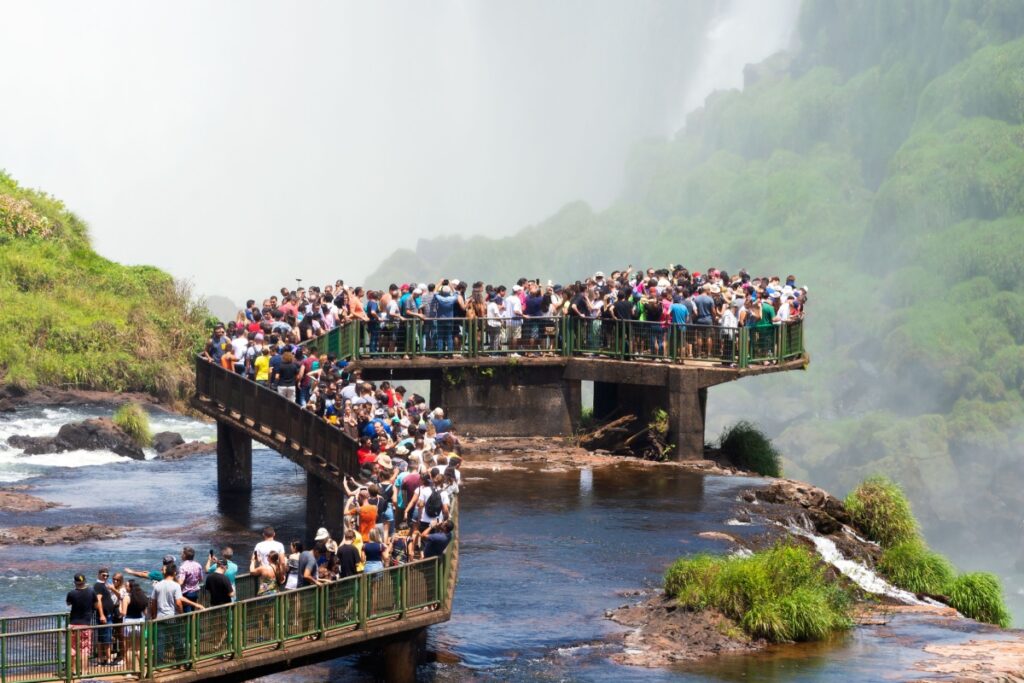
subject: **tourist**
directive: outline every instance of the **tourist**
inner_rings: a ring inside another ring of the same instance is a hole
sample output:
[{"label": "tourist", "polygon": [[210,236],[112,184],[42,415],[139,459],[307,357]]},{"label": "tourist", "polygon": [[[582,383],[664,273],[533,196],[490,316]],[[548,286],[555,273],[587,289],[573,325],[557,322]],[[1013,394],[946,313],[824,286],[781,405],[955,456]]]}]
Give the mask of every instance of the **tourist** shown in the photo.
[{"label": "tourist", "polygon": [[176,558],[172,555],[164,555],[162,562],[162,568],[159,570],[152,570],[148,572],[133,569],[125,567],[123,572],[126,574],[155,582],[161,581],[164,577],[164,572],[163,568],[170,564],[176,563]]},{"label": "tourist", "polygon": [[362,550],[365,563],[363,572],[368,574],[381,571],[383,570],[388,559],[388,551],[382,540],[380,533],[375,527],[370,530],[368,542],[364,542]]},{"label": "tourist", "polygon": [[265,526],[262,532],[263,540],[255,545],[254,552],[257,557],[260,564],[267,564],[269,560],[269,556],[271,552],[275,552],[282,558],[285,554],[285,550],[283,544],[275,539],[276,533],[272,526]]},{"label": "tourist", "polygon": [[359,569],[359,565],[363,562],[362,553],[355,545],[357,533],[352,528],[345,531],[342,542],[339,546],[336,555],[338,562],[338,578],[344,578],[358,574]]},{"label": "tourist", "polygon": [[286,560],[287,572],[286,580],[283,588],[287,590],[293,590],[299,587],[300,583],[299,562],[299,558],[303,551],[303,546],[300,540],[292,540],[289,546],[289,553]]},{"label": "tourist", "polygon": [[96,629],[97,651],[98,664],[102,666],[108,666],[112,664],[111,656],[112,652],[113,636],[111,624],[114,610],[114,605],[108,582],[110,574],[108,569],[104,567],[98,571],[97,580],[93,585],[93,591],[98,599],[95,614],[97,623],[106,627]]},{"label": "tourist", "polygon": [[138,665],[134,660],[133,655],[141,647],[142,631],[148,609],[149,598],[136,580],[129,580],[127,584],[128,590],[124,611],[123,624],[124,622],[125,660],[126,669],[132,670]]},{"label": "tourist", "polygon": [[125,630],[123,625],[129,599],[129,592],[123,574],[119,572],[113,575],[110,586],[108,588],[113,605],[113,610],[108,616],[109,620],[112,625],[114,638],[115,654],[113,665],[120,665],[123,661],[125,650]]},{"label": "tourist", "polygon": [[74,577],[74,589],[66,594],[66,604],[70,607],[69,624],[71,628],[71,638],[72,656],[81,662],[88,662],[91,656],[92,642],[90,626],[92,625],[93,613],[100,614],[103,608],[100,598],[87,583],[84,575],[77,573]]},{"label": "tourist", "polygon": [[227,576],[228,565],[228,561],[224,559],[220,559],[215,562],[215,570],[207,575],[204,586],[209,596],[210,607],[215,607],[228,604],[234,601],[235,595],[235,588],[233,584]]},{"label": "tourist", "polygon": [[185,599],[185,607],[184,612],[188,613],[192,611],[190,604],[199,600],[199,593],[204,577],[203,567],[195,559],[195,552],[192,547],[187,546],[182,549],[181,557],[182,561],[175,578],[181,586],[183,595]]},{"label": "tourist", "polygon": [[299,578],[299,586],[303,587],[315,585],[320,585],[319,572],[320,559],[326,556],[327,552],[325,544],[318,543],[313,546],[312,550],[306,550],[301,552],[298,560],[297,570],[297,574]]},{"label": "tourist", "polygon": [[176,579],[177,567],[173,562],[164,566],[164,578],[153,587],[152,595],[149,600],[150,617],[154,619],[168,617],[183,612],[186,607],[197,610],[203,609],[202,605],[184,596],[180,584]]},{"label": "tourist", "polygon": [[[223,548],[221,552],[221,558],[227,562],[224,574],[233,586],[235,586],[238,569],[237,564],[233,562],[233,549],[229,546]],[[218,559],[211,548],[204,570],[208,573],[215,570],[218,565]]]},{"label": "tourist", "polygon": [[432,524],[421,538],[423,550],[423,558],[440,557],[444,552],[451,540],[454,523],[450,520],[444,520]]},{"label": "tourist", "polygon": [[261,597],[275,594],[284,588],[287,577],[287,567],[283,552],[279,553],[276,549],[268,553],[265,560],[261,560],[258,551],[254,550],[250,564],[249,573],[257,578],[258,583],[257,596]]}]

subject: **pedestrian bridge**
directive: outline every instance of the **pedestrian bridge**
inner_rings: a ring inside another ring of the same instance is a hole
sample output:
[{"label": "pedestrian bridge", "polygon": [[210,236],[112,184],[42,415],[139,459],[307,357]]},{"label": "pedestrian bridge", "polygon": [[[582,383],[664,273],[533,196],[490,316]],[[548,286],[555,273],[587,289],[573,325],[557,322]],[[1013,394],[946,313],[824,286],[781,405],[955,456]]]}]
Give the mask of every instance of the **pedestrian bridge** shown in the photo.
[{"label": "pedestrian bridge", "polygon": [[[114,638],[124,641],[124,660],[116,666],[102,666],[82,654],[79,641],[90,637],[95,654],[98,633],[106,626],[69,627],[67,612],[0,619],[0,682],[5,683],[40,683],[52,681],[123,680],[167,681],[242,680],[341,656],[352,650],[373,646],[383,650],[383,664],[389,680],[411,679],[416,639],[428,626],[449,620],[459,561],[458,543],[459,524],[444,555],[390,568],[372,575],[363,574],[324,584],[257,598],[255,576],[238,576],[236,590],[238,602],[137,625],[115,625]],[[209,604],[205,593],[199,601]],[[458,520],[457,504],[452,516]]]}]

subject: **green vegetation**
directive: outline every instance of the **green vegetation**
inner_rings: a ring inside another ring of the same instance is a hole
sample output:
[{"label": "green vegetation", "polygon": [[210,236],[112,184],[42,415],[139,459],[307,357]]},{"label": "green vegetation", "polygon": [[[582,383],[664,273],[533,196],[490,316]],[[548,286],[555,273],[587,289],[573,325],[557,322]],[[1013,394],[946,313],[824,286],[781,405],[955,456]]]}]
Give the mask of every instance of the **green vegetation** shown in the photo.
[{"label": "green vegetation", "polygon": [[[546,219],[499,240],[482,237],[426,239],[386,260],[368,280],[379,285],[458,273],[463,280],[511,281],[534,272],[566,282],[598,269],[674,263],[782,275],[793,273],[811,289],[806,339],[813,361],[805,375],[770,377],[714,389],[716,405],[738,417],[770,418],[786,426],[772,438],[786,455],[789,473],[830,489],[849,490],[870,473],[883,471],[904,484],[924,524],[956,522],[977,529],[979,510],[996,539],[1015,531],[1024,495],[1018,459],[1024,443],[1024,258],[1024,79],[1024,3],[1001,0],[858,0],[804,0],[797,30],[799,49],[746,68],[744,90],[714,93],[673,138],[639,143],[628,160],[622,197],[602,212],[575,201]],[[586,250],[551,235],[587,235]],[[501,219],[482,217],[481,233],[493,234]]]},{"label": "green vegetation", "polygon": [[677,560],[667,571],[665,577],[665,593],[676,600],[681,607],[692,610],[716,609],[736,622],[751,636],[775,642],[821,640],[834,632],[852,627],[850,615],[851,600],[845,590],[828,578],[825,568],[811,551],[800,546],[781,544],[748,557],[721,557],[702,555]]},{"label": "green vegetation", "polygon": [[948,589],[949,604],[967,617],[980,621],[997,625],[1004,628],[1009,627],[1011,620],[1010,615],[1004,601],[1000,581],[995,575],[984,572],[965,573],[954,579]]},{"label": "green vegetation", "polygon": [[740,469],[755,472],[763,476],[778,477],[782,475],[781,457],[769,438],[753,424],[745,420],[740,421],[725,429],[720,438],[719,447],[723,455],[727,457]]},{"label": "green vegetation", "polygon": [[885,549],[896,545],[918,540],[918,525],[908,501],[901,488],[889,479],[881,476],[876,476],[866,480],[847,496],[845,504],[854,524],[865,533],[868,539],[878,542]]},{"label": "green vegetation", "polygon": [[193,381],[191,358],[205,336],[206,310],[192,299],[189,289],[158,269],[146,266],[123,266],[100,257],[89,246],[85,225],[57,200],[45,194],[20,187],[10,176],[0,173],[0,319],[5,334],[0,338],[0,380],[27,388],[43,385],[63,386],[114,391],[144,391],[170,401],[184,399]]},{"label": "green vegetation", "polygon": [[118,408],[113,416],[113,422],[126,433],[140,446],[149,446],[152,442],[152,432],[150,426],[148,413],[137,403],[125,403]]},{"label": "green vegetation", "polygon": [[944,595],[956,576],[956,569],[944,556],[931,550],[919,539],[902,542],[885,550],[877,566],[878,570],[896,586],[917,594]]},{"label": "green vegetation", "polygon": [[981,621],[1007,627],[1011,621],[998,578],[991,574],[980,572],[957,575],[956,568],[942,555],[931,550],[919,534],[917,521],[903,492],[899,486],[885,477],[877,476],[863,481],[846,499],[845,506],[854,524],[870,539],[879,543],[885,549],[877,564],[878,572],[899,588],[918,594],[946,596],[949,604],[966,616]]}]

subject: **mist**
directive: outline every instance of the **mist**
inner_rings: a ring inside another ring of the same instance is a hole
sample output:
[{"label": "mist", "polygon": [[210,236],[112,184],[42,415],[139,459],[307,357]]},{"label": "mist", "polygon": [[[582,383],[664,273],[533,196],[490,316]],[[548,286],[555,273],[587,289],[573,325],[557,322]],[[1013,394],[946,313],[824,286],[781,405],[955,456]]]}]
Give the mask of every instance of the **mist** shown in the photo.
[{"label": "mist", "polygon": [[293,283],[295,278],[358,281],[397,247],[440,234],[506,234],[576,198],[600,206],[612,200],[621,187],[624,158],[638,138],[671,134],[710,88],[738,85],[743,61],[754,61],[780,47],[792,30],[797,2],[712,2],[413,3],[133,2],[125,0],[85,3],[48,0],[7,5],[0,28],[0,58],[8,66],[0,76],[5,104],[0,110],[0,165],[23,183],[53,192],[90,224],[93,244],[102,255],[124,263],[151,263],[195,284],[198,293],[227,295],[237,301]]}]

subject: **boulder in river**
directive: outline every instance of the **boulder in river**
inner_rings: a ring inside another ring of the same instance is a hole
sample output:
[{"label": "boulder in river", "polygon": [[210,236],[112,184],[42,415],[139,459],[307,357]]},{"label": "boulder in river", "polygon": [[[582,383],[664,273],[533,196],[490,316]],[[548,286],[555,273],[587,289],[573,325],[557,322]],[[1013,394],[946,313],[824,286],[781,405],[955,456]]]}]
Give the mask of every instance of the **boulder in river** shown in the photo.
[{"label": "boulder in river", "polygon": [[193,441],[175,446],[159,453],[158,458],[162,460],[179,460],[195,455],[206,454],[214,452],[217,446],[216,442]]},{"label": "boulder in river", "polygon": [[92,418],[78,422],[68,423],[62,426],[55,437],[32,437],[20,435],[14,435],[8,438],[8,444],[23,451],[29,455],[65,452],[75,450],[109,450],[120,456],[141,460],[145,458],[142,448],[126,433],[122,430],[109,418]]},{"label": "boulder in river", "polygon": [[152,445],[156,452],[161,454],[173,448],[183,445],[185,442],[182,436],[175,432],[166,431],[157,433],[153,436]]}]

